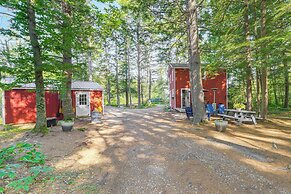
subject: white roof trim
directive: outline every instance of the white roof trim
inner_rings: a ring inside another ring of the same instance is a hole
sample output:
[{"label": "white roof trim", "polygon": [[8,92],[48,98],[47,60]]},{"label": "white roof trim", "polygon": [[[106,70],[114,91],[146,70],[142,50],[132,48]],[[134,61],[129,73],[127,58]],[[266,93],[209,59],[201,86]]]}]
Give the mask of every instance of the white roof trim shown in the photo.
[{"label": "white roof trim", "polygon": [[[103,91],[103,87],[96,82],[84,81],[79,81],[75,80],[77,81],[73,81],[71,87],[72,90],[96,90]],[[21,84],[21,86],[13,88],[14,89],[35,89],[35,84],[33,83],[30,83],[26,84]],[[9,84],[13,82],[15,80],[12,78],[5,78],[1,80],[2,83]],[[52,85],[48,86],[44,89],[51,90],[57,90],[57,88]]]}]

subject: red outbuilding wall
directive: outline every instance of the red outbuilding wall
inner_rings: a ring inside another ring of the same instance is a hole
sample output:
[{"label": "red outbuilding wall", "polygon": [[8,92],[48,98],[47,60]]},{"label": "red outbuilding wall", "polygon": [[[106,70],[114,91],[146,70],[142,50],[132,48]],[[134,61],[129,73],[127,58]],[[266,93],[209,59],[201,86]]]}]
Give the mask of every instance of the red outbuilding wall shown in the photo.
[{"label": "red outbuilding wall", "polygon": [[[213,103],[214,98],[214,94],[212,88],[217,88],[216,95],[216,104],[222,103],[226,105],[227,103],[227,80],[226,71],[220,71],[215,74],[216,75],[208,76],[202,81],[203,87],[203,89],[207,92],[204,92],[204,97],[205,103],[209,101],[211,103]],[[171,103],[171,107],[174,108],[181,108],[181,89],[184,88],[190,88],[190,84],[189,69],[183,68],[176,68],[175,71],[175,84],[170,84],[170,90],[175,89],[176,98],[175,102],[177,106],[173,106],[173,103]]]},{"label": "red outbuilding wall", "polygon": [[102,103],[103,105],[102,96],[102,91],[91,91],[90,94],[90,101],[91,111],[97,111],[101,112],[103,111],[103,107]]},{"label": "red outbuilding wall", "polygon": [[[31,90],[23,89],[15,89],[4,92],[5,104],[5,124],[9,124],[33,123],[36,122],[36,96],[35,91]],[[46,103],[46,117],[57,117],[57,113],[59,113],[60,105],[60,101],[58,92],[50,91],[46,91],[45,95]],[[90,91],[90,101],[91,111],[95,110],[98,111],[102,111],[103,106],[102,95],[102,91]],[[72,101],[74,113],[76,110],[76,97],[75,92],[77,91],[72,91]]]},{"label": "red outbuilding wall", "polygon": [[215,97],[217,106],[220,103],[227,105],[227,79],[226,72],[224,71],[220,71],[220,72],[213,76],[206,76],[208,77],[204,80],[203,81],[203,88],[209,91],[205,92],[204,91],[204,95],[205,103],[206,103],[209,101],[211,104],[214,103],[214,93],[212,89],[213,88],[217,88],[216,94]]},{"label": "red outbuilding wall", "polygon": [[[5,104],[5,123],[7,124],[11,124],[32,123],[36,121],[36,97],[35,92],[31,90],[21,89],[13,89],[15,90],[6,91],[4,92]],[[58,93],[56,92],[46,91],[45,95],[46,103],[46,111],[47,117],[55,117],[58,111],[59,107],[59,102]]]}]

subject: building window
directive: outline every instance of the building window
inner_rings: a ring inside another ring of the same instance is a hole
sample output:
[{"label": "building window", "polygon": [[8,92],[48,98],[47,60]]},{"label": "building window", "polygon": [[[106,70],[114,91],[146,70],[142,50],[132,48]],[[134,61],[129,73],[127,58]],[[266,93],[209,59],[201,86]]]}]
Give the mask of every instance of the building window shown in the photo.
[{"label": "building window", "polygon": [[79,97],[79,105],[87,105],[87,94],[80,94]]}]

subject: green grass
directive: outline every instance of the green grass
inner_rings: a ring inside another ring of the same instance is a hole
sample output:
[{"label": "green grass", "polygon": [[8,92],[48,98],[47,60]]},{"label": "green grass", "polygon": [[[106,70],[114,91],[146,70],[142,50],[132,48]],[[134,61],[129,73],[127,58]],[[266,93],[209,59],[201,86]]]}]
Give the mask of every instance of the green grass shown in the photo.
[{"label": "green grass", "polygon": [[291,120],[291,110],[287,111],[272,111],[274,110],[268,112],[270,113],[268,115],[271,117],[286,118],[290,118]]},{"label": "green grass", "polygon": [[0,138],[3,139],[11,138],[18,134],[23,133],[27,131],[33,130],[32,129],[31,125],[4,125],[4,130],[0,130]]}]

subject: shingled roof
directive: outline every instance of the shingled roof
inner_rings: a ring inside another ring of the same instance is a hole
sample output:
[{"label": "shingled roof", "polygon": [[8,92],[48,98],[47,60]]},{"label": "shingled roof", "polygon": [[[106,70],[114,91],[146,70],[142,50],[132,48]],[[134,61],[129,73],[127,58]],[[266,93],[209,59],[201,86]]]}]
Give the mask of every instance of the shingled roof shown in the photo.
[{"label": "shingled roof", "polygon": [[[95,82],[85,81],[73,81],[71,86],[72,88],[72,90],[103,90],[102,86]],[[13,88],[16,89],[34,89],[35,87],[35,83],[29,83],[25,84],[20,84],[20,86]],[[12,84],[15,79],[11,77],[9,77],[1,79],[1,82],[5,84]],[[46,89],[55,89],[57,88],[52,85],[48,85]]]},{"label": "shingled roof", "polygon": [[171,62],[170,67],[175,68],[189,68],[189,65],[186,63],[172,63]]}]

